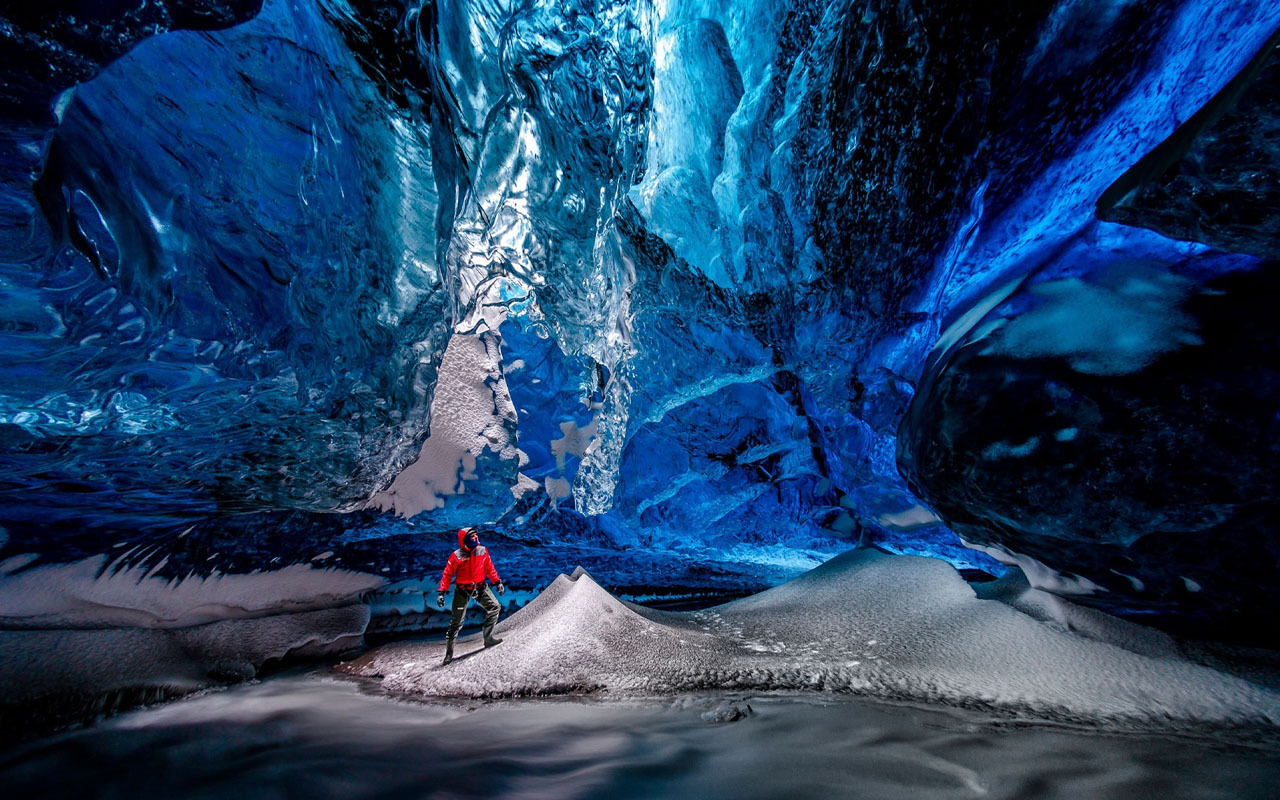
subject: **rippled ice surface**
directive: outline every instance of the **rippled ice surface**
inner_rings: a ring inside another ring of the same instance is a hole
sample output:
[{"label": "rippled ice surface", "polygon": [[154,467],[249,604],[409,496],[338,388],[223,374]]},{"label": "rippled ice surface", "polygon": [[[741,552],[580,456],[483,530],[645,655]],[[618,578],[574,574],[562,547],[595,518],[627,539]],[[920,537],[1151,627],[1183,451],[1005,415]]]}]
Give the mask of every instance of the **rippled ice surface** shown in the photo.
[{"label": "rippled ice surface", "polygon": [[[1280,753],[1273,749],[1218,742],[1020,726],[968,712],[880,704],[830,697],[683,698],[648,701],[577,699],[510,701],[471,705],[406,702],[379,693],[367,685],[315,673],[284,676],[113,718],[93,728],[42,740],[0,755],[0,781],[9,797],[360,798],[794,797],[931,798],[1273,798],[1280,783]],[[715,710],[749,704],[754,713],[733,723],[709,721]]]}]

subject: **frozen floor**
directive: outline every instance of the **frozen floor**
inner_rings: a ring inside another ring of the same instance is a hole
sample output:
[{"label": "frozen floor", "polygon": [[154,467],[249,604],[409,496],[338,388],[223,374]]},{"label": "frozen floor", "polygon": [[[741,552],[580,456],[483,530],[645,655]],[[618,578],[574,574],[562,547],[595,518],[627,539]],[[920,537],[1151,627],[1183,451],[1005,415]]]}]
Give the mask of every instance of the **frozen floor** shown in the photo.
[{"label": "frozen floor", "polygon": [[[860,798],[917,800],[971,798],[1103,799],[1274,798],[1280,782],[1280,750],[1198,738],[1084,733],[1042,725],[1017,725],[971,711],[929,709],[820,695],[774,696],[683,695],[648,701],[568,698],[447,704],[407,701],[382,693],[374,683],[339,678],[326,670],[278,677],[115,717],[90,728],[41,740],[0,754],[0,781],[8,798],[181,798],[489,798]],[[750,705],[752,712],[738,721],[717,722]]]},{"label": "frozen floor", "polygon": [[817,691],[997,710],[1026,718],[1117,727],[1199,731],[1222,726],[1280,727],[1280,692],[1273,683],[1197,663],[1166,635],[1069,604],[1021,583],[989,586],[980,597],[951,566],[938,560],[855,549],[771,590],[700,612],[658,612],[618,601],[583,572],[560,577],[519,611],[499,622],[500,647],[482,651],[477,637],[459,640],[458,659],[442,668],[443,645],[437,640],[383,645],[342,668],[353,674],[381,679],[384,689],[420,697],[518,697],[590,692],[611,696],[680,694],[703,691]]}]

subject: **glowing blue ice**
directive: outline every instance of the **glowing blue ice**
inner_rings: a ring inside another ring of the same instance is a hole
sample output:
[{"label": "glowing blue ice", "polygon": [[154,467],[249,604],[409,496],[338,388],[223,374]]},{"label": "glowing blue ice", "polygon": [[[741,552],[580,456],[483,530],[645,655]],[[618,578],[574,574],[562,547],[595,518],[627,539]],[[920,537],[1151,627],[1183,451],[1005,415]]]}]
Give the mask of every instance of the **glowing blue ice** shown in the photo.
[{"label": "glowing blue ice", "polygon": [[[536,544],[578,544],[747,562],[779,548],[828,555],[862,541],[999,571],[987,556],[967,549],[908,492],[896,463],[898,427],[923,373],[963,343],[999,346],[1027,358],[1064,356],[1092,376],[1126,375],[1198,337],[1178,308],[1187,288],[1168,266],[1219,274],[1254,263],[1093,219],[1098,194],[1213,96],[1280,25],[1276,4],[1191,0],[1175,3],[988,5],[694,0],[467,0],[450,3],[268,0],[253,19],[222,31],[162,33],[47,92],[37,108],[7,101],[0,193],[0,348],[0,472],[9,549],[62,539],[89,555],[141,527],[169,546],[191,522],[236,518],[244,525],[245,559],[298,557],[278,533],[276,511],[347,512],[313,528],[350,543],[476,521]],[[448,455],[423,476],[412,521],[376,517],[395,478],[422,452]],[[443,446],[457,419],[431,420],[432,400],[466,397],[476,413],[467,440]],[[984,452],[1013,462],[1044,446],[1085,439],[1062,431],[1037,440],[1012,434]],[[444,352],[471,345],[485,369],[437,385]],[[210,3],[235,21],[251,15],[243,3]]]}]

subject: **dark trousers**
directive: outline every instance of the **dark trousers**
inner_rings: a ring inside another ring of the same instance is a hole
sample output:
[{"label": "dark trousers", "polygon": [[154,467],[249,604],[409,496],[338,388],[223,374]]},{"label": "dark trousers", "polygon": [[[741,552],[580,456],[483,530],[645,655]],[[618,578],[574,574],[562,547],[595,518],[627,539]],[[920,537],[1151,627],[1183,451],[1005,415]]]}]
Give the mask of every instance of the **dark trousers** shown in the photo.
[{"label": "dark trousers", "polygon": [[[487,584],[481,584],[476,587],[475,597],[485,612],[483,627],[483,636],[487,640],[491,637],[501,609],[499,602]],[[451,608],[452,612],[451,622],[447,634],[447,639],[450,644],[455,640],[462,626],[465,613],[472,595],[470,591],[459,586],[455,585]]]}]

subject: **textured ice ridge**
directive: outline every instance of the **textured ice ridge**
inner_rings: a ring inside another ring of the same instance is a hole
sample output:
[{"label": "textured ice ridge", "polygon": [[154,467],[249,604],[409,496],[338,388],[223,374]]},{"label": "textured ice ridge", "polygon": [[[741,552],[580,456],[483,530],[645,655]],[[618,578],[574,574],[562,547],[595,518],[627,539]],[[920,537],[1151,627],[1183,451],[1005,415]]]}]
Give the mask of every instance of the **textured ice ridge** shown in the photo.
[{"label": "textured ice ridge", "polygon": [[1175,727],[1188,724],[1280,723],[1280,692],[1184,660],[1174,647],[1152,647],[1150,632],[1121,621],[1094,625],[1088,636],[1069,631],[1069,625],[993,600],[981,600],[949,565],[936,560],[857,549],[781,586],[710,610],[685,613],[657,612],[616,600],[580,568],[570,576],[562,575],[522,610],[499,624],[503,645],[485,651],[475,638],[460,641],[460,658],[443,668],[441,643],[398,644],[377,649],[342,668],[353,674],[381,677],[387,690],[434,696],[511,696],[593,691],[616,693],[660,693],[721,688],[736,690],[819,690],[1008,710],[1054,720],[1101,721]]},{"label": "textured ice ridge", "polygon": [[293,564],[274,570],[237,574],[190,575],[181,580],[168,580],[155,576],[165,562],[149,567],[122,563],[129,553],[110,563],[104,554],[68,564],[45,565],[24,569],[31,556],[17,556],[0,563],[0,629],[71,628],[180,628],[220,621],[317,610],[355,603],[365,594],[385,584],[382,577],[340,569],[320,569],[304,564]]},{"label": "textured ice ridge", "polygon": [[87,716],[118,702],[182,694],[215,684],[251,678],[264,664],[278,660],[338,655],[362,644],[371,609],[362,596],[386,583],[381,577],[339,569],[320,569],[302,564],[247,574],[216,574],[169,581],[155,575],[165,563],[149,567],[126,563],[130,550],[113,563],[99,555],[78,562],[27,567],[31,556],[12,557],[0,564],[0,730],[0,741],[17,726],[53,724]]}]

